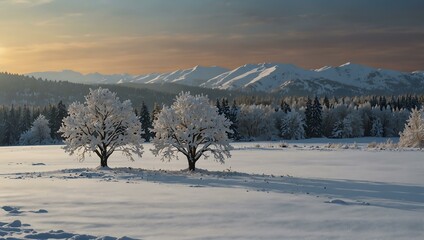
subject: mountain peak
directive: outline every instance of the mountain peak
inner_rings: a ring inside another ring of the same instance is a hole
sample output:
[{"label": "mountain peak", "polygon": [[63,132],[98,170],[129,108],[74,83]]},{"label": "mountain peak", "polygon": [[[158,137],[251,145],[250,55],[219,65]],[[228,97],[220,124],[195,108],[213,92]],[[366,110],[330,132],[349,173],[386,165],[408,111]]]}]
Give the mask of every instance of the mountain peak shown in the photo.
[{"label": "mountain peak", "polygon": [[347,62],[343,64],[338,67],[345,67],[353,65],[355,65],[350,62]]},{"label": "mountain peak", "polygon": [[318,72],[320,72],[328,70],[334,68],[331,66],[324,66],[318,69],[314,69],[313,71]]}]

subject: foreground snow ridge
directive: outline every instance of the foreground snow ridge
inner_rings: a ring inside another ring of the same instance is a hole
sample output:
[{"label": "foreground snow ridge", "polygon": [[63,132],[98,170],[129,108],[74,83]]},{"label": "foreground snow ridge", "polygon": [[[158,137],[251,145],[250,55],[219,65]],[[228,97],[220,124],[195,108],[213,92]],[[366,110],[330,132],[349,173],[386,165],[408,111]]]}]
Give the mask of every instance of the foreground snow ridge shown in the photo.
[{"label": "foreground snow ridge", "polygon": [[99,237],[83,234],[75,234],[63,231],[64,230],[53,230],[46,232],[38,232],[30,227],[30,224],[23,224],[20,220],[16,220],[12,222],[0,222],[0,235],[1,239],[37,239],[41,240],[46,239],[63,239],[86,240],[133,240],[133,238],[125,237],[119,238],[107,236]]}]

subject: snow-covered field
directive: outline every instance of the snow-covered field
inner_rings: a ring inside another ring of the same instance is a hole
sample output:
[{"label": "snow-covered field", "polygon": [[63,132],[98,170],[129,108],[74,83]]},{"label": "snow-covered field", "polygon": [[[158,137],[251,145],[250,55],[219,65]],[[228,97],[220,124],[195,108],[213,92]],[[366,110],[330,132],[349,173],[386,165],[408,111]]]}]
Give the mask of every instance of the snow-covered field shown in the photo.
[{"label": "snow-covered field", "polygon": [[144,144],[145,152],[142,158],[131,163],[118,153],[113,154],[108,164],[113,170],[95,170],[100,161],[95,157],[80,162],[65,154],[60,146],[0,147],[0,239],[68,239],[114,239],[126,236],[131,239],[424,239],[424,152],[419,150],[387,150],[367,148],[367,143],[376,139],[348,140],[339,145],[329,145],[327,140],[290,141],[287,148],[278,142],[235,143],[231,158],[222,165],[211,160],[199,160],[196,174],[180,170],[187,167],[187,161],[182,158],[178,161],[162,162],[148,151],[150,144]]}]

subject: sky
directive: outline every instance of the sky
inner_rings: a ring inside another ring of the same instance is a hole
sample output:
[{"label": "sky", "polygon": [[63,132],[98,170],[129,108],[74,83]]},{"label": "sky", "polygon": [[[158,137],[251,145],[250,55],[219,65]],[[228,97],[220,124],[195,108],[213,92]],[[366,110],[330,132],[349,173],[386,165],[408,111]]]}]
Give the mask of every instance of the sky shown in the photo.
[{"label": "sky", "polygon": [[23,73],[69,69],[82,72],[119,73],[141,74],[172,71],[197,65],[233,68],[249,63],[274,62],[291,63],[307,69],[318,68],[328,65],[337,66],[347,62],[353,62],[374,67],[405,71],[424,70],[424,1],[418,0],[232,0],[0,0],[0,71]]}]

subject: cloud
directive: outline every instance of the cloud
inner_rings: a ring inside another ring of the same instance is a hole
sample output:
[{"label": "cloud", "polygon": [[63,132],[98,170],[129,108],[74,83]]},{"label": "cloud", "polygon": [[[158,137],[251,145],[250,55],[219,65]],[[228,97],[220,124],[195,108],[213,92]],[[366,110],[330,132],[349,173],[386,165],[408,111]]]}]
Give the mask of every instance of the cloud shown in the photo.
[{"label": "cloud", "polygon": [[80,13],[76,12],[74,13],[69,13],[56,17],[40,21],[35,22],[34,25],[37,26],[41,27],[50,26],[59,26],[64,25],[64,21],[71,18],[77,18],[83,16],[83,13]]},{"label": "cloud", "polygon": [[33,6],[47,4],[52,2],[55,0],[2,0],[1,2],[5,2],[15,4],[30,6]]},{"label": "cloud", "polygon": [[[384,0],[388,2],[383,9],[380,4],[363,0],[353,1],[334,1],[330,5],[328,0],[304,1],[306,0],[286,1],[272,0],[260,2],[251,0],[214,1],[210,0],[199,3],[195,0],[178,2],[153,0],[147,1],[104,1],[97,0],[86,1],[57,1],[57,6],[32,8],[28,7],[21,12],[1,9],[4,17],[0,23],[0,27],[5,32],[2,44],[6,48],[0,61],[3,65],[7,62],[10,71],[23,72],[70,68],[81,71],[118,72],[142,73],[167,71],[197,65],[220,65],[226,67],[234,67],[247,63],[275,61],[293,63],[306,68],[316,68],[322,65],[338,65],[347,61],[352,61],[377,67],[391,68],[401,70],[415,70],[424,67],[424,53],[422,24],[424,17],[419,10],[424,1],[411,0],[401,4],[393,0]],[[32,6],[49,3],[54,0],[2,0],[11,3]],[[356,11],[364,6],[369,6],[361,11]],[[383,0],[375,0],[381,4]]]},{"label": "cloud", "polygon": [[[424,52],[424,44],[420,41],[424,36],[424,32],[396,31],[392,29],[388,30],[362,32],[340,31],[328,32],[328,35],[317,35],[313,33],[296,32],[286,35],[275,33],[270,34],[232,35],[208,34],[161,34],[145,36],[137,35],[120,37],[100,35],[67,38],[51,43],[32,44],[20,47],[8,48],[0,61],[0,65],[9,66],[8,70],[22,73],[43,70],[53,70],[72,69],[84,72],[93,72],[116,73],[127,72],[135,74],[154,72],[165,72],[174,70],[178,68],[187,68],[198,64],[203,65],[218,65],[231,68],[247,63],[270,62],[281,62],[292,63],[305,68],[318,68],[324,65],[338,65],[350,61],[377,67],[409,71],[421,69],[424,62],[424,57],[415,52]],[[391,41],[381,41],[385,39],[391,39]]]}]

